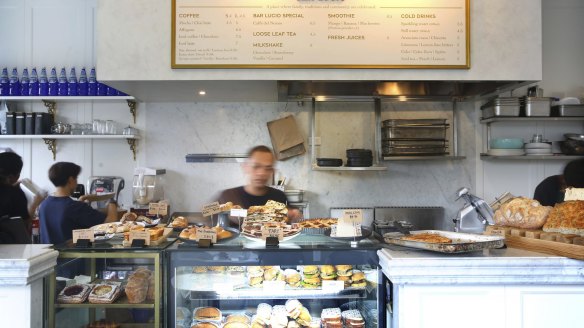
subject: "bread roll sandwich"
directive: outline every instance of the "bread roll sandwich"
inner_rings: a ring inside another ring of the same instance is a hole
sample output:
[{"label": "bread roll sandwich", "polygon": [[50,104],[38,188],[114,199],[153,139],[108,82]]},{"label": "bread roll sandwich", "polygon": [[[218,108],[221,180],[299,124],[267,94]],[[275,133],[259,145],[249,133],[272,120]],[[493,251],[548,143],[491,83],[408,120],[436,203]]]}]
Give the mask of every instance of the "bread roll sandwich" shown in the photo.
[{"label": "bread roll sandwich", "polygon": [[351,276],[353,268],[352,265],[336,265],[335,267],[338,276]]},{"label": "bread roll sandwich", "polygon": [[320,269],[321,273],[320,272],[320,277],[324,280],[334,280],[337,276],[337,274],[334,266],[330,265],[322,265]]},{"label": "bread roll sandwich", "polygon": [[318,266],[314,265],[307,265],[303,267],[303,273],[304,277],[306,277],[311,278],[316,276],[318,277],[320,272]]},{"label": "bread roll sandwich", "polygon": [[217,308],[213,307],[201,307],[196,309],[195,308],[193,317],[195,320],[202,321],[221,321],[222,317],[221,311]]},{"label": "bread roll sandwich", "polygon": [[351,287],[365,287],[366,285],[365,276],[363,272],[358,270],[354,270],[351,278],[352,282]]},{"label": "bread roll sandwich", "polygon": [[285,279],[287,284],[292,287],[299,287],[300,285],[301,280],[301,276],[299,272],[293,269],[285,269],[284,272]]}]

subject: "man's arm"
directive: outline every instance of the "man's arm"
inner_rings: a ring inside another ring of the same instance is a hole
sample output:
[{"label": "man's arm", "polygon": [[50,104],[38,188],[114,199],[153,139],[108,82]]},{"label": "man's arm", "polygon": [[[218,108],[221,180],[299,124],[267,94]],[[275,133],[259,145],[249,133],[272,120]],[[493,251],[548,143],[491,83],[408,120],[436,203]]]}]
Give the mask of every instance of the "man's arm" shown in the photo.
[{"label": "man's arm", "polygon": [[109,223],[118,221],[118,205],[116,201],[112,200],[110,200],[107,205],[107,216],[104,223]]}]

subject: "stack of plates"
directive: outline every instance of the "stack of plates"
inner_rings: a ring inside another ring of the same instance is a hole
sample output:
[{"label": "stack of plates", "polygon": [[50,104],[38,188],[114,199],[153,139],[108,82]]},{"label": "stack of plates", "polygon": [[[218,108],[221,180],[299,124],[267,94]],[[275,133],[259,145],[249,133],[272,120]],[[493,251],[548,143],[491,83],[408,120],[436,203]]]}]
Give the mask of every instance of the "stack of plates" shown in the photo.
[{"label": "stack of plates", "polygon": [[487,152],[488,155],[495,156],[518,156],[525,155],[525,153],[524,149],[489,149]]},{"label": "stack of plates", "polygon": [[552,155],[552,148],[551,144],[547,143],[539,142],[533,142],[531,143],[526,143],[524,147],[526,155]]}]

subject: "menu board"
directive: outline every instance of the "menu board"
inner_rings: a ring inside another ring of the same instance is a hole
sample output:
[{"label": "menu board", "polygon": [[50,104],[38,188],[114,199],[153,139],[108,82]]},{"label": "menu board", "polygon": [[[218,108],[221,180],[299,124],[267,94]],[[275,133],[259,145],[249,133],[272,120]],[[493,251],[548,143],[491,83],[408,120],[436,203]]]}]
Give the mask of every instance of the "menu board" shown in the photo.
[{"label": "menu board", "polygon": [[172,0],[172,68],[470,68],[469,19],[469,0]]}]

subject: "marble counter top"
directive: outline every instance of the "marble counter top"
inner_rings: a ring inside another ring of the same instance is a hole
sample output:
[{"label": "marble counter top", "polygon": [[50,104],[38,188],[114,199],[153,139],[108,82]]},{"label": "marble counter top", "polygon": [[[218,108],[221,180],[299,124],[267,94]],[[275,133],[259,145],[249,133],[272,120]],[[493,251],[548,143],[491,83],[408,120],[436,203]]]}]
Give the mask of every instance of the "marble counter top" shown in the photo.
[{"label": "marble counter top", "polygon": [[384,274],[395,284],[471,284],[475,285],[506,284],[584,284],[584,261],[570,259],[562,257],[533,252],[512,248],[487,250],[476,252],[457,254],[448,254],[412,249],[398,246],[388,245],[378,252]]},{"label": "marble counter top", "polygon": [[52,245],[34,244],[24,244],[22,245],[0,245],[0,286],[6,286],[25,285],[51,272],[56,264],[58,252],[49,248]]}]

